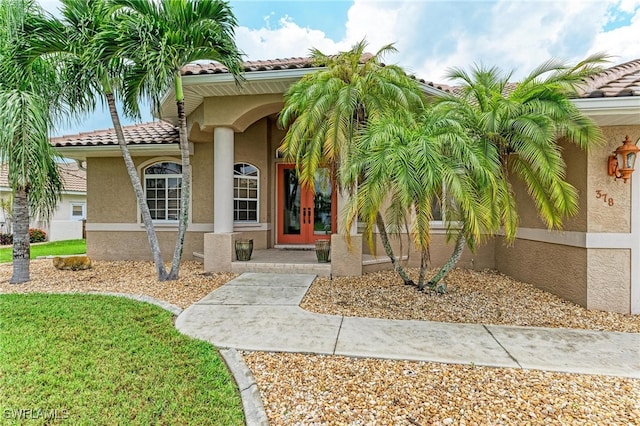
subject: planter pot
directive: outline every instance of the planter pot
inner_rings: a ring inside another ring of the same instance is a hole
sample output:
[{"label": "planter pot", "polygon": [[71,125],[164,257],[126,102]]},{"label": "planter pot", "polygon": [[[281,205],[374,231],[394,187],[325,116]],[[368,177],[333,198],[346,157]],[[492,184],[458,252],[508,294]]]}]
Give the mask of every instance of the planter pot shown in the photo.
[{"label": "planter pot", "polygon": [[253,249],[253,239],[246,239],[244,240],[236,240],[235,244],[236,258],[239,261],[250,261]]},{"label": "planter pot", "polygon": [[328,263],[330,260],[330,240],[321,239],[315,242],[315,246],[316,256],[319,263]]}]

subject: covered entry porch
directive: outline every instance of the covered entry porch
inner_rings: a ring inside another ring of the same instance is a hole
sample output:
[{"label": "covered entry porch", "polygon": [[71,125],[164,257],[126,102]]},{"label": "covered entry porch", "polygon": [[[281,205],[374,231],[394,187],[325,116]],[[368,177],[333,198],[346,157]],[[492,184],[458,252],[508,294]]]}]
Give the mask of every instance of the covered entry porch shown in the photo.
[{"label": "covered entry porch", "polygon": [[[354,251],[345,255],[338,244],[337,252],[331,251],[331,258],[329,263],[319,263],[314,249],[310,247],[304,249],[296,248],[274,248],[254,250],[249,261],[237,261],[234,253],[231,258],[229,272],[237,273],[252,272],[264,272],[292,274],[312,274],[323,277],[359,275],[366,273],[391,269],[391,262],[387,256],[364,254]],[[202,259],[206,265],[206,260],[203,254],[194,253],[195,257]],[[342,236],[334,236],[342,240]]]}]

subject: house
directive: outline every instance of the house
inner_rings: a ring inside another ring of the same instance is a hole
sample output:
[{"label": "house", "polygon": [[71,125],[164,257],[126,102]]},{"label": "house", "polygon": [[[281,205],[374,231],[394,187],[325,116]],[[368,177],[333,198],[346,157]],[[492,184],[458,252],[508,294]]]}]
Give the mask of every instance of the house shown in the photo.
[{"label": "house", "polygon": [[[305,57],[245,63],[245,83],[239,87],[224,67],[216,63],[185,66],[183,79],[192,167],[192,199],[184,252],[187,259],[194,253],[203,253],[205,271],[231,271],[235,239],[252,238],[256,249],[305,247],[331,234],[331,273],[335,275],[359,275],[373,267],[363,259],[370,255],[356,228],[350,231],[353,251],[348,248],[336,217],[344,201],[330,185],[321,185],[314,195],[298,184],[293,165],[283,162],[277,150],[286,132],[277,126],[277,115],[283,106],[283,94],[291,84],[315,69]],[[494,268],[589,308],[640,314],[640,220],[631,220],[640,217],[640,183],[619,181],[607,175],[606,162],[609,154],[629,135],[635,143],[640,137],[640,59],[611,68],[586,83],[581,98],[574,102],[603,128],[608,145],[584,153],[567,144],[564,149],[568,179],[580,192],[580,212],[560,231],[548,231],[525,196],[526,188],[518,187],[521,221],[515,244],[508,248],[499,237],[461,258],[461,267]],[[87,162],[88,170],[87,251],[96,259],[150,259],[149,249],[137,205],[113,131],[107,130],[51,139],[63,156]],[[163,253],[172,254],[179,203],[180,162],[174,98],[169,92],[159,110],[165,121],[135,125],[124,129],[155,220]],[[433,265],[441,265],[450,256],[443,225],[434,223],[430,251]],[[426,94],[437,96],[451,88],[420,82]],[[321,170],[316,178],[321,181],[326,178]],[[378,246],[379,259],[385,258]]]},{"label": "house", "polygon": [[[48,241],[53,241],[84,238],[83,234],[86,215],[86,171],[75,162],[58,163],[59,170],[63,184],[63,189],[60,200],[49,221],[45,221],[40,218],[32,218],[29,228],[40,228],[46,232]],[[7,202],[11,201],[12,192],[7,179],[7,167],[0,167],[0,200]],[[11,212],[0,208],[0,232],[11,233],[12,229],[10,217]]]}]

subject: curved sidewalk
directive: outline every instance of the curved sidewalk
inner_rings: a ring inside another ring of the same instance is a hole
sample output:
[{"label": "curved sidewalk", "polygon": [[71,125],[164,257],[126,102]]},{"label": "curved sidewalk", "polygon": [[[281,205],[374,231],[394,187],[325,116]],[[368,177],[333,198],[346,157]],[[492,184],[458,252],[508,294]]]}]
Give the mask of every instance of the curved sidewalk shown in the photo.
[{"label": "curved sidewalk", "polygon": [[314,275],[294,275],[255,273],[244,273],[183,311],[176,320],[176,327],[184,334],[211,342],[219,348],[233,348],[239,350],[310,353],[391,359],[427,361],[543,370],[640,378],[640,334],[545,328],[374,319],[315,314],[301,309],[299,305],[315,277]]}]

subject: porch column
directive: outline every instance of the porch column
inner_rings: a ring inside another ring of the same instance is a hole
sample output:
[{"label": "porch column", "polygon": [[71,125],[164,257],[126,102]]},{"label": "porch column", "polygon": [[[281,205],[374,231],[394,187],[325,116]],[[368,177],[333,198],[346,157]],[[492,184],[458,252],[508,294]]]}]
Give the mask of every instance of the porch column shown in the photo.
[{"label": "porch column", "polygon": [[234,133],[233,129],[226,127],[216,127],[214,131],[214,233],[229,233],[233,232],[233,176],[234,154]]}]

